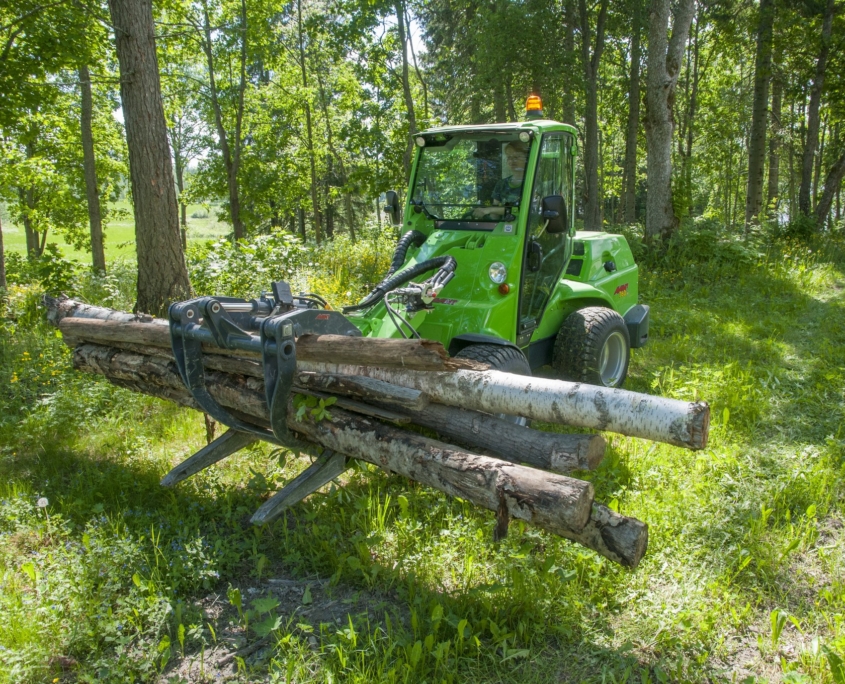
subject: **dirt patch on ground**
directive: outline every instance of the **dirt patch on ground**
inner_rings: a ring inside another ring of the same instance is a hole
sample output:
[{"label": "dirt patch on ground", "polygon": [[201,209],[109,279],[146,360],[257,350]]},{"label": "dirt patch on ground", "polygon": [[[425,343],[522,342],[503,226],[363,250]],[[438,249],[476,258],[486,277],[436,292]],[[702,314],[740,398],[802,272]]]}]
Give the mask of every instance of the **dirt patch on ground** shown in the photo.
[{"label": "dirt patch on ground", "polygon": [[[396,623],[408,624],[408,618],[399,607],[400,603],[390,594],[331,584],[328,578],[297,578],[278,576],[261,581],[245,580],[232,587],[240,591],[243,610],[255,610],[254,605],[275,606],[259,616],[252,614],[249,629],[245,628],[245,621],[227,595],[227,588],[221,588],[197,601],[195,605],[202,613],[204,621],[212,626],[216,641],[205,648],[186,648],[185,656],[181,658],[177,644],[173,645],[174,656],[159,680],[160,684],[183,682],[267,681],[267,665],[278,651],[279,634],[292,633],[305,642],[313,652],[320,650],[321,630],[338,631],[349,625],[350,618],[356,624],[366,621],[372,628],[384,622],[386,613]],[[255,623],[268,619],[278,622],[280,629],[264,636],[254,627]]]}]

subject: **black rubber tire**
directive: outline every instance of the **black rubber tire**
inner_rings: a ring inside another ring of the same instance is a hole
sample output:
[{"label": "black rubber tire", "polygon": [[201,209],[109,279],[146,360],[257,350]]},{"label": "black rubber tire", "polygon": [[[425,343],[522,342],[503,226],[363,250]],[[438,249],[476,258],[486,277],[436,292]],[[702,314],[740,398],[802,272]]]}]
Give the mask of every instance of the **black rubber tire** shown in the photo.
[{"label": "black rubber tire", "polygon": [[[630,360],[630,339],[628,330],[623,318],[613,309],[602,307],[588,307],[573,312],[564,322],[556,338],[553,353],[553,366],[566,380],[608,387],[621,387],[626,378]],[[602,352],[608,341],[617,332],[624,340],[624,358],[621,371],[618,376],[607,381],[603,380],[599,368]]]},{"label": "black rubber tire", "polygon": [[[474,344],[466,347],[456,354],[456,358],[469,359],[490,365],[491,369],[515,374],[532,376],[530,365],[522,352],[512,347],[492,344]],[[531,422],[524,417],[508,414],[498,414],[497,417],[527,427]]]},{"label": "black rubber tire", "polygon": [[523,353],[513,347],[490,344],[474,344],[464,348],[456,354],[456,358],[465,358],[490,365],[491,369],[523,375],[532,375],[530,366]]}]

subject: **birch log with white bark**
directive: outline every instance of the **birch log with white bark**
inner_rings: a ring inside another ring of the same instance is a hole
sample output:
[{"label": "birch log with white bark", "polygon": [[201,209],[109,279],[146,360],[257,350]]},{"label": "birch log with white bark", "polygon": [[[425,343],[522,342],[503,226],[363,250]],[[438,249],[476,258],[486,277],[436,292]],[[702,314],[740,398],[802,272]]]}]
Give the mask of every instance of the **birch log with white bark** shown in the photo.
[{"label": "birch log with white bark", "polygon": [[701,450],[706,446],[709,428],[709,406],[704,402],[693,403],[616,389],[544,378],[515,375],[494,370],[482,371],[426,372],[409,370],[304,362],[298,365],[299,370],[327,374],[360,375],[419,390],[427,394],[433,402],[496,414],[515,414],[534,420],[605,430]]}]

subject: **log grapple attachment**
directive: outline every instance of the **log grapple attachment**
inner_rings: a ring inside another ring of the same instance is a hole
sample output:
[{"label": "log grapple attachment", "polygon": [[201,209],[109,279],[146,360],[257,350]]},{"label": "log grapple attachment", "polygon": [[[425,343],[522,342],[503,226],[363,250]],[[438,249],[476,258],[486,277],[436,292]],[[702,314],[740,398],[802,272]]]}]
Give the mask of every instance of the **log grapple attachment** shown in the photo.
[{"label": "log grapple attachment", "polygon": [[[204,297],[171,304],[168,315],[172,350],[180,376],[195,402],[214,420],[230,429],[165,476],[161,484],[172,485],[259,439],[294,450],[304,450],[309,446],[291,434],[286,422],[296,366],[296,339],[307,334],[327,334],[357,337],[362,333],[340,313],[327,309],[325,301],[315,295],[293,295],[287,282],[274,282],[271,295],[263,293],[260,298],[249,300],[227,297]],[[261,359],[266,400],[269,411],[269,429],[246,422],[216,400],[207,389],[202,345],[213,345],[225,350],[258,353]],[[347,466],[345,456],[326,450],[313,464],[256,512],[252,522],[266,522],[343,472]]]}]

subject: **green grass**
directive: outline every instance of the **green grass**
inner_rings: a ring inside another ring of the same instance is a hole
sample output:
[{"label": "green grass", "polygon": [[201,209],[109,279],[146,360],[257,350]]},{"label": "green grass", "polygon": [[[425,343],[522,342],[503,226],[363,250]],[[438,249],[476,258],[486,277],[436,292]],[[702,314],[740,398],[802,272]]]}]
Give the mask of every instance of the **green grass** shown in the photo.
[{"label": "green grass", "polygon": [[[104,242],[107,261],[120,257],[135,257],[135,245],[134,220],[130,203],[124,199],[113,204],[113,208],[123,212],[118,219],[107,224],[104,229]],[[187,236],[189,241],[216,239],[227,234],[231,229],[229,225],[216,219],[217,207],[208,208],[200,205],[187,205]],[[5,207],[0,207],[3,221],[2,225],[4,246],[7,251],[24,254],[26,250],[26,239],[23,226],[18,226],[11,222]],[[67,258],[86,263],[90,262],[90,253],[68,244],[61,233],[51,232],[48,236],[48,241],[57,244]]]},{"label": "green grass", "polygon": [[[206,442],[198,415],[73,372],[61,341],[43,325],[5,322],[0,340],[0,682],[85,681],[198,681],[232,673],[242,681],[333,682],[795,682],[843,684],[845,668],[845,252],[834,244],[822,253],[786,248],[734,262],[680,260],[676,270],[643,271],[641,292],[653,315],[650,344],[634,353],[628,389],[711,402],[713,423],[709,447],[699,452],[612,435],[605,463],[591,476],[599,499],[650,523],[650,551],[637,571],[626,571],[578,546],[515,522],[506,541],[492,543],[493,514],[363,465],[262,531],[251,528],[247,518],[267,495],[303,468],[307,460],[259,447],[232,457],[169,491],[158,487],[160,476]],[[263,649],[224,663],[224,655],[267,634]]]}]

